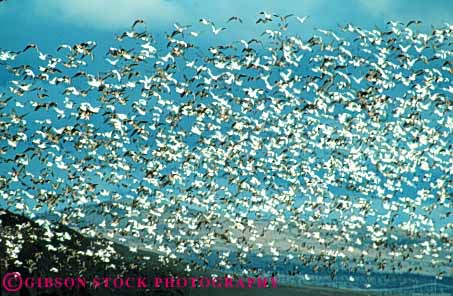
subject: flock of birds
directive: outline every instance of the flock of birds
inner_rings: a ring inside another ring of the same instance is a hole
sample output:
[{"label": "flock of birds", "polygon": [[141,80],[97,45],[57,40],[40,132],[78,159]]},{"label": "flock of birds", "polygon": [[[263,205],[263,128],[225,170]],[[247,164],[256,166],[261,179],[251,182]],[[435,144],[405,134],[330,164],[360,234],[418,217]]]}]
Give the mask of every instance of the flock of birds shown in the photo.
[{"label": "flock of birds", "polygon": [[[34,43],[19,51],[0,50],[1,67],[12,77],[0,93],[0,206],[22,214],[46,226],[56,222],[76,228],[85,235],[105,237],[129,245],[132,253],[142,249],[158,252],[162,261],[181,260],[189,273],[197,266],[209,266],[225,272],[241,272],[249,275],[267,271],[280,264],[291,267],[287,272],[292,275],[325,272],[334,277],[341,271],[370,275],[374,272],[428,274],[440,278],[452,276],[453,232],[452,181],[453,165],[453,92],[452,25],[423,30],[419,21],[406,23],[388,22],[384,28],[368,30],[349,24],[333,31],[319,29],[306,38],[298,34],[308,18],[261,12],[255,28],[263,33],[250,40],[226,41],[227,29],[203,18],[195,25],[174,25],[174,31],[160,39],[148,31],[144,20],[137,20],[130,29],[116,37],[116,43],[102,54],[94,41],[61,45],[54,53],[45,53]],[[109,252],[91,253],[93,260],[108,260]],[[232,17],[226,22],[232,26],[244,25],[240,17]]]}]

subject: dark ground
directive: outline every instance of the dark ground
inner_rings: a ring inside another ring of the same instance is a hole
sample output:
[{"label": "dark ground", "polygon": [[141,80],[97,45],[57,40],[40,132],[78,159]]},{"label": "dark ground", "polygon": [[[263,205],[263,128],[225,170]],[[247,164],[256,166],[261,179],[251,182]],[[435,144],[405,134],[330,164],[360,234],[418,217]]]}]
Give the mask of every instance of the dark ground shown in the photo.
[{"label": "dark ground", "polygon": [[[56,237],[52,238],[51,245],[60,247],[58,251],[49,251],[46,246],[47,242],[43,241],[45,229],[27,218],[5,211],[0,211],[0,269],[1,277],[8,272],[20,272],[23,278],[30,276],[37,277],[54,276],[71,276],[76,277],[81,273],[88,278],[95,276],[102,276],[106,275],[115,276],[119,274],[131,276],[148,275],[164,277],[171,275],[183,274],[181,264],[174,263],[169,266],[164,266],[158,262],[156,254],[146,252],[131,253],[127,247],[101,239],[88,238],[71,229],[61,225],[57,226],[56,231],[62,233],[66,232],[70,234],[72,240],[59,241]],[[225,288],[201,288],[181,290],[173,289],[111,289],[105,288],[93,290],[89,289],[30,289],[24,288],[15,293],[7,293],[4,289],[0,289],[0,296],[7,295],[33,296],[82,295],[86,296],[107,295],[179,295],[202,296],[206,295],[244,296],[249,295],[258,296],[284,295],[293,296],[318,295],[322,296],[339,295],[362,296],[371,294],[361,293],[345,290],[314,287],[295,288],[285,287],[275,288],[253,288],[249,289]],[[95,262],[85,253],[87,249],[94,250],[105,248],[109,242],[116,251],[116,255],[111,257],[109,263]],[[13,241],[13,245],[18,244],[21,236],[23,247],[19,253],[18,259],[24,264],[20,267],[7,257],[6,238]],[[52,267],[58,268],[58,273],[49,272]],[[112,263],[119,267],[115,270],[108,266]],[[143,256],[151,257],[151,260],[144,260]],[[127,269],[127,274],[121,271]]]}]

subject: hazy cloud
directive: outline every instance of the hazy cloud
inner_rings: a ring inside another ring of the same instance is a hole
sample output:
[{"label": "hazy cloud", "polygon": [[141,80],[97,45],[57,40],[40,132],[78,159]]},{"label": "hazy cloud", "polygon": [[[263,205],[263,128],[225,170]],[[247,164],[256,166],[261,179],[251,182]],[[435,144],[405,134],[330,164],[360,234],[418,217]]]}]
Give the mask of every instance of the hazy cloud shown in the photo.
[{"label": "hazy cloud", "polygon": [[[145,19],[151,28],[162,27],[175,22],[188,23],[194,24],[201,17],[206,17],[222,24],[229,16],[237,15],[254,24],[254,20],[260,11],[265,11],[275,13],[293,13],[300,16],[309,15],[311,16],[308,26],[325,27],[332,27],[339,23],[351,22],[359,25],[382,23],[389,20],[406,20],[415,18],[423,20],[428,23],[439,23],[453,20],[453,2],[440,0],[432,4],[419,0],[344,0],[338,1],[320,0],[208,0],[51,0],[42,0],[38,1],[29,1],[34,15],[53,23],[60,21],[84,27],[106,30],[115,30],[129,26],[136,19],[141,18]],[[244,24],[241,30],[252,31],[257,28]]]},{"label": "hazy cloud", "polygon": [[181,6],[175,1],[153,0],[81,0],[74,1],[60,0],[48,0],[46,1],[35,1],[34,9],[38,15],[53,19],[57,17],[62,21],[76,24],[80,26],[95,27],[101,29],[117,29],[115,28],[130,26],[135,19],[144,18],[151,26],[158,26],[163,23],[166,23],[172,20],[183,18],[184,12]]}]

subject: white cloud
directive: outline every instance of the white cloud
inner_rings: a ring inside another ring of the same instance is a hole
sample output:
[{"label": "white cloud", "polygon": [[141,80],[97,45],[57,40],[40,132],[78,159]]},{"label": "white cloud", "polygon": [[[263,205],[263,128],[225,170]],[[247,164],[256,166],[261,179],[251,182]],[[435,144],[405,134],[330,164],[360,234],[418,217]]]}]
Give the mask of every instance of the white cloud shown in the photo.
[{"label": "white cloud", "polygon": [[408,1],[380,0],[370,1],[372,0],[359,0],[359,3],[364,7],[366,12],[375,17],[381,18],[385,21],[391,20],[398,21],[407,21],[415,19],[420,20],[427,24],[440,25],[444,22],[452,19],[453,15],[452,11],[448,5],[429,5],[431,4],[421,2],[417,3]]},{"label": "white cloud", "polygon": [[74,24],[85,27],[113,30],[130,26],[135,19],[145,19],[149,27],[157,27],[177,22],[197,23],[199,16],[220,21],[226,21],[228,17],[234,15],[254,19],[258,17],[258,12],[263,10],[271,12],[303,14],[314,14],[319,7],[326,4],[326,0],[305,0],[297,5],[291,0],[272,1],[268,0],[253,0],[237,2],[231,0],[193,1],[149,0],[41,0],[32,2],[34,14],[48,19],[52,22],[59,21]]},{"label": "white cloud", "polygon": [[242,33],[259,31],[264,26],[250,26],[258,16],[259,11],[282,13],[293,13],[301,16],[308,15],[312,18],[303,26],[304,30],[311,26],[331,28],[338,23],[352,22],[358,25],[371,25],[371,23],[382,23],[388,20],[408,20],[414,18],[421,19],[427,23],[438,23],[442,21],[451,21],[453,15],[449,5],[432,6],[422,2],[409,6],[410,0],[401,1],[389,0],[343,0],[339,1],[321,0],[221,0],[42,0],[36,1],[29,0],[28,3],[32,3],[32,16],[38,16],[39,22],[44,18],[52,23],[60,21],[84,27],[108,30],[116,30],[130,26],[135,19],[141,18],[145,19],[150,30],[163,27],[176,22],[193,24],[197,23],[199,16],[214,20],[217,25],[223,25],[229,16],[236,15],[242,17],[245,22],[241,29],[235,31]]},{"label": "white cloud", "polygon": [[45,1],[35,1],[34,7],[36,14],[50,18],[54,21],[56,16],[61,21],[75,24],[86,27],[93,27],[99,29],[113,29],[130,26],[136,19],[145,19],[148,25],[154,27],[159,26],[164,23],[175,22],[184,18],[184,12],[182,7],[178,5],[176,1],[154,0],[81,0],[74,1],[65,0],[49,0]]},{"label": "white cloud", "polygon": [[360,2],[368,11],[369,12],[374,15],[383,15],[381,14],[392,12],[393,9],[394,11],[395,5],[395,4],[393,0],[382,0],[378,1],[360,0]]}]

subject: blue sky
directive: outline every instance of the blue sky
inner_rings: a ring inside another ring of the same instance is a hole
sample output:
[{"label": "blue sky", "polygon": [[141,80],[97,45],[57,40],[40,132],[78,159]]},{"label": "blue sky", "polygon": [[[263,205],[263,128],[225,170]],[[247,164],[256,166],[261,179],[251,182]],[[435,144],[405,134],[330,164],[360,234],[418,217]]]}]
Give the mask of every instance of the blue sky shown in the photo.
[{"label": "blue sky", "polygon": [[[240,16],[245,24],[229,23],[226,34],[220,34],[217,38],[227,38],[232,37],[236,40],[259,36],[264,28],[255,24],[259,11],[265,11],[270,13],[287,14],[292,13],[299,16],[311,16],[305,24],[291,27],[291,30],[297,30],[297,34],[308,36],[312,34],[314,28],[333,29],[339,25],[350,23],[372,30],[375,26],[383,28],[388,20],[407,22],[414,19],[422,19],[425,27],[441,25],[446,22],[453,24],[453,1],[449,0],[436,1],[406,0],[397,1],[387,0],[374,1],[370,0],[281,0],[277,1],[263,0],[179,0],[13,0],[9,0],[0,4],[0,49],[13,50],[21,50],[29,43],[36,43],[43,52],[52,54],[59,45],[64,43],[72,44],[88,40],[95,40],[100,48],[114,44],[113,36],[127,30],[136,19],[146,20],[149,31],[157,35],[173,29],[172,24],[176,22],[183,24],[195,24],[201,18],[208,18],[218,26],[224,26],[229,16]],[[332,192],[339,196],[352,193],[340,188],[332,188]],[[23,58],[39,63],[34,52],[30,51]],[[417,183],[417,189],[429,189],[429,180]],[[408,187],[401,195],[415,196],[417,192]],[[111,189],[107,183],[90,177],[90,181],[94,180],[106,189]],[[6,77],[0,70],[0,85],[6,85]],[[125,195],[128,193],[118,185],[121,190],[112,188]],[[440,172],[434,172],[432,179],[438,179]],[[56,93],[62,89],[53,86],[51,91]],[[214,41],[213,34],[208,34],[210,39],[205,41],[209,42]],[[74,118],[56,123],[67,124]],[[316,156],[321,158],[323,152],[319,151]],[[34,129],[27,127],[31,136]],[[101,64],[103,55],[97,55]],[[430,218],[435,217],[438,212],[434,211]],[[36,112],[32,116],[39,116],[43,113]],[[141,179],[143,175],[136,175],[136,179]],[[93,67],[98,66],[98,58]],[[12,148],[9,153],[17,153]],[[408,219],[402,214],[400,219]],[[390,136],[389,143],[394,143]],[[24,96],[24,104],[28,98]],[[105,120],[99,116],[97,120]],[[166,169],[174,169],[169,165]],[[382,207],[374,210],[382,211]],[[75,152],[67,155],[74,156]]]},{"label": "blue sky", "polygon": [[[298,34],[311,34],[314,28],[333,28],[340,24],[352,23],[365,28],[384,27],[387,20],[397,20],[406,22],[412,19],[422,19],[425,26],[440,25],[445,22],[453,23],[453,1],[443,0],[434,1],[408,0],[393,1],[389,0],[299,0],[282,0],[278,1],[264,0],[219,0],[215,1],[201,0],[81,0],[75,1],[65,0],[9,0],[0,4],[0,49],[19,50],[29,43],[37,43],[43,52],[53,52],[61,43],[72,43],[94,39],[100,47],[112,44],[114,36],[129,28],[136,18],[145,19],[151,32],[157,34],[172,30],[172,24],[176,22],[184,24],[197,23],[200,18],[209,18],[218,26],[225,25],[226,20],[233,15],[241,17],[244,21],[243,25],[232,23],[228,25],[228,30],[236,40],[259,34],[264,29],[254,24],[259,12],[264,11],[282,14],[293,13],[299,16],[310,16],[305,25],[295,26]],[[0,68],[0,85],[6,85],[6,77]]]},{"label": "blue sky", "polygon": [[376,25],[383,27],[387,20],[396,20],[407,21],[411,19],[422,19],[426,24],[438,25],[445,22],[453,23],[453,1],[445,0],[430,1],[416,0],[288,0],[216,0],[79,0],[75,1],[65,0],[9,0],[0,4],[0,48],[19,49],[31,42],[38,43],[43,51],[52,50],[61,43],[70,43],[88,39],[100,42],[105,39],[110,41],[113,34],[126,30],[135,19],[141,18],[146,20],[151,31],[157,32],[170,30],[173,23],[177,22],[185,24],[197,22],[200,17],[206,17],[221,25],[233,14],[244,18],[244,25],[231,25],[228,29],[237,35],[246,37],[255,33],[259,28],[253,24],[260,11],[283,13],[292,13],[302,16],[309,15],[310,19],[302,30],[310,31],[313,27],[333,28],[340,24],[352,23],[364,27],[372,28]]}]

